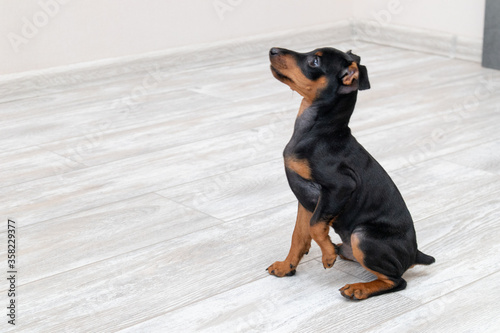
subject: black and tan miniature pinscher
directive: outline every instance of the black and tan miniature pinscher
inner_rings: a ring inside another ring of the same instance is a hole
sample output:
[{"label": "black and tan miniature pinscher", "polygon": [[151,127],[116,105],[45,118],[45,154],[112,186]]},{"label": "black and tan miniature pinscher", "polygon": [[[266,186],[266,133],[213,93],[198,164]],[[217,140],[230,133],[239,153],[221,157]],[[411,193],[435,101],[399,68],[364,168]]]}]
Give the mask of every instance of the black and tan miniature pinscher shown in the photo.
[{"label": "black and tan miniature pinscher", "polygon": [[[400,193],[388,174],[380,165],[354,138],[348,125],[355,106],[358,90],[370,89],[366,67],[360,64],[360,57],[349,51],[345,53],[332,48],[321,48],[308,53],[301,53],[273,47],[270,51],[271,70],[275,78],[289,86],[303,97],[295,124],[293,135],[284,151],[285,168],[288,182],[299,203],[296,223],[292,238],[291,250],[285,260],[276,262],[267,269],[270,274],[280,277],[294,275],[300,260],[309,250],[312,238],[322,250],[322,261],[325,269],[332,267],[339,255],[343,259],[355,261],[377,277],[372,282],[349,284],[339,290],[345,298],[358,300],[404,289],[407,283],[402,277],[404,272],[416,264],[428,265],[434,262],[434,258],[417,250],[416,235],[412,218]],[[332,243],[329,236],[330,226],[339,234],[343,243],[338,245]]]}]

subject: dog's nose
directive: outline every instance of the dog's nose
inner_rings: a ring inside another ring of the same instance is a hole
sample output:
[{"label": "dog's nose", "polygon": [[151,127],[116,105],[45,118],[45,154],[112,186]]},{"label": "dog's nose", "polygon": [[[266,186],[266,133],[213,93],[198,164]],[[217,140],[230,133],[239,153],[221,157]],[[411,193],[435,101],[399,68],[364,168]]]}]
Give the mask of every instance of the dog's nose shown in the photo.
[{"label": "dog's nose", "polygon": [[274,48],[271,48],[269,52],[270,56],[275,56],[279,54],[280,52],[278,48],[272,47]]}]

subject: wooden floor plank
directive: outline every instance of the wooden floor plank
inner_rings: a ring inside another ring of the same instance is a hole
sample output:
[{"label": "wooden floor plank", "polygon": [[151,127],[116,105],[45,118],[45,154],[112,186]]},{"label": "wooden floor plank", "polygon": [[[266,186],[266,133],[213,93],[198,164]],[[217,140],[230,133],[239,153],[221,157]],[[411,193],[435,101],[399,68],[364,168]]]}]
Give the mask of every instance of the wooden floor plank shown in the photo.
[{"label": "wooden floor plank", "polygon": [[84,165],[59,155],[37,147],[30,147],[17,150],[13,150],[6,152],[0,152],[0,160],[2,164],[0,171],[0,187],[10,186],[47,177],[56,176],[68,172],[81,169],[85,167]]},{"label": "wooden floor plank", "polygon": [[497,288],[500,277],[500,273],[496,272],[484,278],[445,295],[436,300],[432,301],[381,324],[370,328],[369,332],[399,332],[403,331],[408,332],[447,332],[454,331],[483,333],[481,332],[495,332],[500,326],[500,316],[496,315],[485,309],[486,304],[497,304],[500,300],[500,289]]},{"label": "wooden floor plank", "polygon": [[429,216],[452,208],[470,204],[475,198],[483,198],[487,199],[500,188],[500,177],[484,171],[465,167],[452,163],[435,159],[427,161],[410,167],[391,172],[391,176],[398,187],[415,221],[418,221]]},{"label": "wooden floor plank", "polygon": [[[500,140],[496,140],[488,142],[476,146],[443,156],[442,159],[461,165],[490,172],[500,176]],[[484,139],[492,139],[488,137]]]},{"label": "wooden floor plank", "polygon": [[[17,228],[18,237],[22,240],[22,245],[19,249],[19,256],[22,260],[22,285],[26,284],[101,261],[109,258],[214,226],[223,222],[212,217],[178,204],[153,194],[141,196],[70,215],[27,226],[21,226]],[[1,248],[0,256],[7,257],[6,248]],[[4,289],[5,285],[1,285],[0,289]]]},{"label": "wooden floor plank", "polygon": [[498,112],[491,109],[484,109],[476,115],[470,115],[465,119],[456,118],[447,113],[438,115],[403,125],[389,128],[366,134],[362,133],[358,137],[358,141],[388,170],[395,170],[400,168],[417,164],[431,159],[474,147],[488,141],[500,139],[500,134],[498,130],[498,125],[490,120],[497,116]]}]

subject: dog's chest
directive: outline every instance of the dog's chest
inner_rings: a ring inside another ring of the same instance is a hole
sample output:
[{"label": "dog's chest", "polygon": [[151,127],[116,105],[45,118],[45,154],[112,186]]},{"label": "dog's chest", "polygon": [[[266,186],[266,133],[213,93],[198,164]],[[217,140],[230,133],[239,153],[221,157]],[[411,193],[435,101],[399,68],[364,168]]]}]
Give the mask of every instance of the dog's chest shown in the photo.
[{"label": "dog's chest", "polygon": [[313,151],[315,138],[313,128],[315,124],[317,113],[314,108],[308,108],[297,118],[294,127],[294,131],[290,140],[285,148],[284,153],[285,158],[303,158],[305,153],[307,155]]}]

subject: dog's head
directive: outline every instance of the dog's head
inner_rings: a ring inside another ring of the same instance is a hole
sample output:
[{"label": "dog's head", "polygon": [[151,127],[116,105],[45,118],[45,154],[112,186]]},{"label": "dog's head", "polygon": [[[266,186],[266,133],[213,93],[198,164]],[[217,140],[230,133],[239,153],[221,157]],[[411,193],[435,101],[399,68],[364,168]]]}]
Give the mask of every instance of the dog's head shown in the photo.
[{"label": "dog's head", "polygon": [[331,98],[338,94],[347,94],[352,93],[358,90],[364,90],[370,88],[367,71],[365,66],[360,65],[360,57],[352,53],[351,51],[343,52],[333,48],[322,48],[306,53],[300,53],[280,48],[272,48],[269,53],[271,64],[271,70],[275,78],[284,83],[290,86],[291,89],[297,92],[310,102],[323,98]]}]

